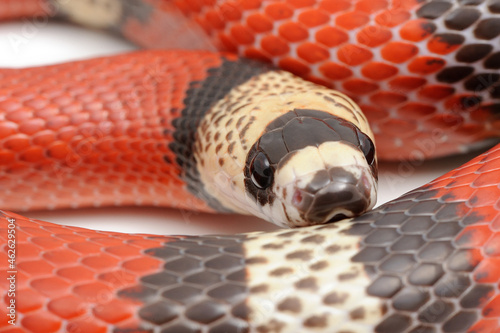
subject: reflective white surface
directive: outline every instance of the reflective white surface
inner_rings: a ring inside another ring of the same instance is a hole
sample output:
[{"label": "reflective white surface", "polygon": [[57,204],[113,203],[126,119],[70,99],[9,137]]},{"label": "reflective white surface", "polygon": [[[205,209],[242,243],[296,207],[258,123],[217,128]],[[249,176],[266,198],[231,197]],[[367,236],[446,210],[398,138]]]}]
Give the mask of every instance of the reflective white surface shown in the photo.
[{"label": "reflective white surface", "polygon": [[[190,234],[233,233],[276,229],[273,225],[253,217],[233,215],[215,215],[161,208],[139,207],[114,207],[72,210],[27,212],[22,214],[30,217],[62,224],[73,225],[95,229],[137,233],[174,234]],[[36,21],[25,20],[20,22],[6,23],[0,24],[0,67],[23,67],[57,63],[65,61],[119,53],[136,49],[130,43],[110,35],[99,32],[59,23],[48,23],[42,20]],[[380,168],[379,196],[378,205],[388,201],[433,179],[462,164],[478,153],[419,163],[415,162],[381,163]],[[9,207],[0,207],[5,210]]]}]

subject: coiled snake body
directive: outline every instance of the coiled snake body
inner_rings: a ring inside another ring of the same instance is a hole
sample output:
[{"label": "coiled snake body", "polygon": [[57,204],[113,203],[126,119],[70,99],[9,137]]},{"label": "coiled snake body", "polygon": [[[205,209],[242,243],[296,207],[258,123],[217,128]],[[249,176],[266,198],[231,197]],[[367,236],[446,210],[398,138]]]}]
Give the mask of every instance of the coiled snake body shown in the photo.
[{"label": "coiled snake body", "polygon": [[[28,219],[8,211],[1,211],[0,237],[6,241],[0,256],[2,299],[0,332],[500,332],[499,258],[500,202],[500,145],[436,180],[364,215],[335,223],[321,224],[361,214],[374,206],[377,174],[374,141],[380,159],[435,157],[457,152],[499,136],[499,57],[500,2],[494,0],[444,1],[345,1],[341,0],[225,1],[213,5],[210,1],[30,1],[0,1],[5,19],[40,15],[60,17],[115,31],[145,46],[160,46],[175,39],[163,32],[176,30],[165,19],[174,17],[182,27],[198,25],[211,37],[211,45],[269,62],[322,85],[340,89],[354,99],[261,63],[209,51],[148,51],[40,68],[0,70],[0,158],[1,208],[16,210],[104,205],[162,205],[211,211],[250,213],[289,227],[313,225],[299,229],[229,236],[175,236],[131,235],[87,230]],[[207,43],[195,36],[188,44]]]}]

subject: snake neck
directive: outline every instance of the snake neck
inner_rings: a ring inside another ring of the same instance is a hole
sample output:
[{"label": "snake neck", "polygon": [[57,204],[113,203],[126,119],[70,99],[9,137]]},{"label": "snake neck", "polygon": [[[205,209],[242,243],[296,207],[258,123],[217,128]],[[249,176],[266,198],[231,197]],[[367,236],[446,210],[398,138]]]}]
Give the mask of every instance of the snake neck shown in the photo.
[{"label": "snake neck", "polygon": [[[175,129],[173,135],[174,141],[170,144],[170,148],[176,155],[177,164],[184,170],[182,176],[190,192],[197,197],[202,198],[213,209],[224,212],[235,211],[234,206],[227,202],[221,202],[219,192],[214,193],[211,184],[217,182],[216,169],[224,166],[224,160],[233,153],[232,134],[237,135],[236,129],[231,135],[222,129],[222,120],[227,121],[219,110],[225,109],[220,104],[226,104],[231,100],[229,96],[231,91],[240,90],[240,85],[249,80],[271,70],[269,66],[247,60],[223,58],[220,66],[209,69],[207,78],[199,82],[192,82],[184,100],[184,107],[179,118],[174,120],[173,125]],[[238,123],[241,127],[242,120],[233,122],[233,127]],[[240,165],[240,174],[244,166]],[[215,158],[216,163],[209,163]],[[232,124],[234,118],[230,116]],[[235,174],[239,170],[233,170]]]}]

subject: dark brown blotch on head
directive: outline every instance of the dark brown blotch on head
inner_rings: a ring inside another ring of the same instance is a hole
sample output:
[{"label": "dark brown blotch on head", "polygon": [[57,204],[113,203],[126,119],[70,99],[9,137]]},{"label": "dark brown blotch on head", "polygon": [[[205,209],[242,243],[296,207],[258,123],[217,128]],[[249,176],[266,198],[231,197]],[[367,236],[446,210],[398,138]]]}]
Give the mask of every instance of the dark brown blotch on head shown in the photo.
[{"label": "dark brown blotch on head", "polygon": [[238,119],[238,120],[236,124],[236,128],[239,128],[237,129],[241,128],[242,124],[245,122],[246,118],[246,116],[244,115],[242,116]]},{"label": "dark brown blotch on head", "polygon": [[299,313],[302,309],[301,300],[295,297],[287,297],[277,305],[278,310],[285,312]]},{"label": "dark brown blotch on head", "polygon": [[228,147],[228,153],[231,154],[232,154],[234,149],[235,143],[236,142],[231,142],[231,143]]},{"label": "dark brown blotch on head", "polygon": [[[209,118],[212,122],[218,115],[219,117],[220,112],[212,112],[210,113],[209,114]],[[202,129],[206,130],[208,128],[208,124],[206,122],[202,125]],[[221,105],[224,106],[228,103],[225,102]]]},{"label": "dark brown blotch on head", "polygon": [[[208,122],[205,121],[204,123],[203,121],[200,127],[201,128],[201,132],[205,132],[207,131],[209,127]],[[214,114],[212,114],[210,119],[213,120],[214,115],[215,117],[215,112]]]},{"label": "dark brown blotch on head", "polygon": [[243,128],[243,129],[239,131],[239,135],[240,139],[241,140],[243,144],[244,143],[246,142],[246,133],[250,128],[252,124],[252,122],[248,122]]},{"label": "dark brown blotch on head", "polygon": [[346,97],[346,96],[336,91],[332,90],[330,91],[330,95],[342,100],[351,107],[352,110],[357,109],[357,105],[353,103],[353,101],[347,98]]},{"label": "dark brown blotch on head", "polygon": [[205,147],[204,151],[207,152],[211,146],[213,144],[209,143],[205,146]]},{"label": "dark brown blotch on head", "polygon": [[327,102],[336,103],[335,99],[329,96],[323,95],[323,97],[322,95],[323,99],[327,101]]},{"label": "dark brown blotch on head", "polygon": [[218,127],[221,120],[225,118],[226,116],[225,114],[221,114],[220,116],[215,119],[214,124],[214,125]]},{"label": "dark brown blotch on head", "polygon": [[209,131],[205,133],[205,141],[211,141],[211,135],[212,135],[211,131]]}]

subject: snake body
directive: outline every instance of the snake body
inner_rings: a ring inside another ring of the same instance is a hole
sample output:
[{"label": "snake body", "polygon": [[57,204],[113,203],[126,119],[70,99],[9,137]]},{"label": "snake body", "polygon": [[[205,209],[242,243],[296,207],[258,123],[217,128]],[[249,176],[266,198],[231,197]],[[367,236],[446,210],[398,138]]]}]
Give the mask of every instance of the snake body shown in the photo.
[{"label": "snake body", "polygon": [[[313,81],[343,90],[365,109],[374,137],[357,105],[345,96],[263,64],[209,51],[148,51],[33,69],[1,70],[0,171],[3,194],[0,205],[11,210],[93,205],[165,205],[209,211],[249,212],[287,226],[319,223],[360,213],[373,206],[377,163],[372,151],[374,138],[380,157],[388,159],[433,157],[459,151],[500,134],[498,115],[498,37],[500,33],[500,6],[494,1],[253,1],[228,1],[216,5],[193,1],[75,2],[28,1],[2,3],[6,18],[49,15],[113,30],[146,46],[161,45],[163,19],[181,13],[212,38],[212,44],[275,64]],[[59,226],[1,211],[0,237],[6,241],[0,260],[3,303],[0,332],[445,332],[499,332],[498,226],[500,214],[500,145],[460,168],[367,214],[332,224],[283,231],[225,236],[177,236],[129,235]],[[15,233],[15,260],[9,263],[12,248],[10,234]],[[12,299],[17,327],[10,324]],[[16,281],[12,298],[11,273]],[[342,207],[330,206],[340,200]]]},{"label": "snake body", "polygon": [[467,151],[473,144],[499,135],[498,110],[499,89],[498,66],[499,61],[498,36],[499,27],[497,2],[488,0],[480,1],[361,0],[231,1],[123,1],[113,0],[91,1],[45,1],[45,7],[36,0],[25,1],[26,7],[11,5],[17,10],[5,15],[12,17],[37,14],[63,18],[116,32],[144,47],[168,47],[215,48],[266,61],[307,79],[341,91],[356,101],[366,115],[376,138],[378,157],[385,160],[420,159]]},{"label": "snake body", "polygon": [[[296,226],[322,223],[335,217],[358,215],[374,205],[376,190],[376,165],[368,124],[357,106],[345,96],[258,63],[209,52],[167,51],[149,51],[33,69],[3,71],[2,80],[4,87],[11,87],[6,105],[5,121],[1,125],[5,132],[3,156],[6,174],[4,188],[9,193],[0,200],[2,206],[17,210],[71,207],[141,204],[213,211],[229,211],[257,215],[284,226]],[[365,140],[371,157],[369,163],[358,146]],[[296,167],[300,159],[308,162]],[[261,184],[266,179],[273,183]]]},{"label": "snake body", "polygon": [[[500,325],[498,282],[500,278],[498,237],[500,211],[499,200],[500,145],[464,166],[361,217],[330,224],[290,230],[229,236],[180,236],[132,235],[61,226],[25,218],[14,213],[2,212],[2,237],[6,238],[10,218],[16,226],[17,272],[16,298],[18,327],[27,332],[352,332],[498,332]],[[5,299],[9,287],[6,282],[8,265],[6,248],[1,263]],[[11,332],[12,328],[3,315],[0,331]]]}]

